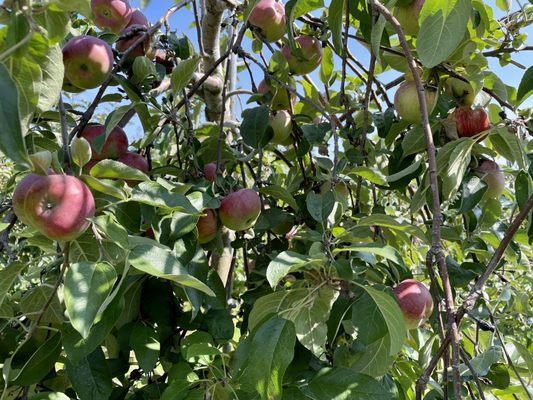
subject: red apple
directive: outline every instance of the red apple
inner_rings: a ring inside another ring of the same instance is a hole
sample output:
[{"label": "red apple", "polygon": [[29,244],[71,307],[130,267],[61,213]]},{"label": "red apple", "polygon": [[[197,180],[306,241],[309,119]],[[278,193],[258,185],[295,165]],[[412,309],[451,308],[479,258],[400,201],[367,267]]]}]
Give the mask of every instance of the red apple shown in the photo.
[{"label": "red apple", "polygon": [[473,104],[476,96],[475,90],[470,83],[454,77],[451,77],[446,80],[445,84],[447,92],[461,105],[470,106]]},{"label": "red apple", "polygon": [[282,53],[288,63],[291,72],[297,75],[304,75],[313,71],[321,64],[322,58],[322,48],[319,40],[311,36],[300,36],[295,39],[301,53],[301,57],[296,56],[298,55],[292,53],[290,48],[287,43],[282,49]]},{"label": "red apple", "polygon": [[117,159],[125,154],[128,148],[128,139],[123,129],[117,126],[111,132],[107,138],[102,148],[101,152],[97,152],[93,143],[96,138],[101,137],[105,134],[105,127],[102,125],[88,125],[79,136],[85,138],[90,143],[92,152],[92,160]]},{"label": "red apple", "polygon": [[[148,20],[145,16],[139,9],[135,9],[132,14],[130,21],[126,28],[119,33],[121,37],[125,36],[126,38],[117,40],[116,45],[117,51],[123,53],[137,41],[144,33],[141,29],[144,28],[148,28],[150,25]],[[135,48],[128,56],[128,58],[132,59],[139,56],[144,56],[148,50],[150,45],[150,39],[148,36],[142,43],[135,47]]]},{"label": "red apple", "polygon": [[[137,153],[131,152],[127,152],[117,160],[118,161],[132,168],[138,169],[144,173],[149,173],[149,166],[147,161],[144,157]],[[134,186],[139,183],[138,181],[128,180],[125,182],[130,186]]]},{"label": "red apple", "polygon": [[95,25],[103,29],[108,28],[114,33],[118,34],[121,31],[127,26],[131,18],[132,10],[128,1],[129,0],[91,0],[91,8],[95,18],[94,19]]},{"label": "red apple", "polygon": [[217,173],[217,164],[215,163],[209,163],[204,166],[204,175],[205,179],[213,183],[216,179]]},{"label": "red apple", "polygon": [[[288,110],[296,104],[297,98],[295,94],[282,87],[272,86],[268,84],[265,80],[262,80],[259,85],[257,89],[258,93],[265,95],[270,93],[272,97],[271,104],[271,110]],[[290,84],[293,88],[295,86],[292,81]]]},{"label": "red apple", "polygon": [[114,59],[111,47],[107,43],[100,39],[92,36],[79,36],[70,40],[63,48],[63,60],[65,68],[65,75],[69,83],[76,87],[84,89],[91,89],[100,86],[110,75],[112,70]]},{"label": "red apple", "polygon": [[253,8],[249,16],[249,23],[259,29],[261,33],[267,42],[274,42],[280,39],[284,34],[286,30],[286,26],[285,9],[283,4],[274,0],[260,0]]},{"label": "red apple", "polygon": [[269,120],[269,124],[272,129],[274,134],[272,140],[271,138],[272,143],[286,145],[291,143],[291,139],[292,123],[290,114],[284,110],[280,110],[270,116]]},{"label": "red apple", "polygon": [[261,212],[261,203],[259,195],[253,189],[241,189],[226,196],[222,201],[219,211],[220,219],[225,226],[235,231],[242,231],[248,229],[254,225]]},{"label": "red apple", "polygon": [[419,30],[419,18],[420,12],[426,0],[414,0],[409,5],[397,7],[394,14],[401,26],[405,34],[413,36],[417,34]]},{"label": "red apple", "polygon": [[505,177],[503,172],[497,163],[491,160],[483,160],[475,170],[476,175],[478,175],[487,185],[487,190],[486,195],[492,198],[498,199],[504,191],[505,187]]},{"label": "red apple", "polygon": [[198,240],[200,244],[207,243],[215,238],[218,230],[218,223],[216,214],[213,209],[206,209],[204,212],[205,215],[200,217],[197,223],[198,236]]},{"label": "red apple", "polygon": [[[421,115],[417,89],[415,83],[412,81],[404,81],[395,93],[394,103],[396,111],[401,118],[412,124],[417,124],[421,122]],[[437,102],[437,91],[431,88],[425,87],[425,93],[426,101],[428,109],[428,113],[431,113]]]},{"label": "red apple", "polygon": [[85,232],[90,223],[89,219],[95,215],[95,204],[93,196],[88,187],[81,181],[75,177],[67,175],[40,175],[30,174],[20,183],[13,198],[14,210],[20,220],[33,227],[52,240],[63,241],[70,241],[75,239]]},{"label": "red apple", "polygon": [[406,326],[409,329],[415,329],[418,327],[429,318],[433,310],[433,300],[429,291],[423,284],[413,279],[408,279],[403,281],[392,289],[395,295],[399,306],[403,313]]},{"label": "red apple", "polygon": [[452,116],[456,123],[457,129],[457,133],[459,137],[472,137],[490,128],[490,122],[487,113],[481,108],[472,109],[470,106],[464,106],[456,109],[452,114]]}]

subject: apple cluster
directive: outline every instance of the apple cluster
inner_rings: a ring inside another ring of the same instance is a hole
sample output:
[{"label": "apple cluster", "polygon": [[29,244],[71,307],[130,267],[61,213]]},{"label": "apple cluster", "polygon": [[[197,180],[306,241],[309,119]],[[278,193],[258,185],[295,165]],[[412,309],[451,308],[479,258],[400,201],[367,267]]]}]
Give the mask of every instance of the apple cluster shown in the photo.
[{"label": "apple cluster", "polygon": [[[87,89],[97,88],[105,82],[110,77],[115,59],[110,45],[105,41],[97,37],[88,35],[80,35],[69,40],[63,48],[63,60],[65,68],[65,75],[63,89],[70,92],[77,93]],[[116,51],[124,57],[124,53],[137,42],[150,26],[148,19],[139,9],[133,9],[127,0],[91,0],[91,7],[94,17],[95,26],[109,31],[117,35],[115,46]],[[150,51],[151,40],[148,35],[145,40],[132,49],[126,56],[126,62],[132,62],[137,56],[151,56],[154,60],[167,68],[167,74],[172,69],[173,65],[169,67],[165,50]]]}]

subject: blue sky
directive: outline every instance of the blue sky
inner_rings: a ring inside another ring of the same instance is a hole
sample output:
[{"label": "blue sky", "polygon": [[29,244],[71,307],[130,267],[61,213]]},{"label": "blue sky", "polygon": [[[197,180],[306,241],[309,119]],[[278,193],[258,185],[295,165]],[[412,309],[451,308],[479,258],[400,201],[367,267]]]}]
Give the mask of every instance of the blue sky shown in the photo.
[{"label": "blue sky", "polygon": [[[177,30],[178,35],[186,34],[197,48],[196,31],[192,26],[194,19],[192,11],[187,9],[183,9],[174,14],[170,19],[170,25],[172,30]],[[524,71],[513,65],[509,65],[502,68],[499,64],[498,59],[494,58],[489,58],[490,67],[507,85],[518,87]],[[152,24],[159,19],[174,2],[171,0],[151,0],[148,5],[143,11]],[[350,45],[352,52],[364,65],[368,65],[369,59],[369,54],[366,48],[354,41],[350,41]],[[529,68],[533,63],[533,56],[531,52],[524,52],[519,54],[515,54],[512,58]],[[134,120],[128,127],[128,135],[133,138],[139,137],[139,127],[138,122]],[[399,74],[394,71],[389,71],[378,76],[382,82],[386,83],[396,78]],[[240,81],[237,85],[238,87],[249,88],[250,84],[248,74],[244,74],[239,75]],[[506,14],[495,6],[495,1],[491,1],[485,2],[493,8],[497,18],[504,16]],[[130,0],[132,6],[139,7],[140,0]],[[260,81],[262,74],[261,70],[256,70],[253,77],[258,76]],[[91,99],[92,91],[84,93],[83,97],[87,99]],[[526,32],[529,36],[533,35],[533,27],[529,27]],[[110,111],[109,106],[103,106],[102,111]],[[530,99],[527,104],[532,106],[533,102]],[[249,40],[245,40],[249,46]],[[317,78],[315,82],[319,82]]]}]

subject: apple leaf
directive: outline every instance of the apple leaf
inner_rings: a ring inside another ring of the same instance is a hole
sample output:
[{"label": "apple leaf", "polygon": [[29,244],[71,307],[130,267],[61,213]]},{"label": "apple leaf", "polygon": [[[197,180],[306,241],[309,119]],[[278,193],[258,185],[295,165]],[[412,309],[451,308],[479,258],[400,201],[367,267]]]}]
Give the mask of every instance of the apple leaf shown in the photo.
[{"label": "apple leaf", "polygon": [[523,76],[518,88],[517,97],[517,103],[521,103],[525,100],[530,97],[530,96],[533,91],[533,66],[527,69]]},{"label": "apple leaf", "polygon": [[434,0],[425,2],[419,17],[420,26],[420,30],[418,34],[417,49],[420,59],[423,65],[428,68],[432,68],[444,61],[452,54],[463,39],[467,29],[467,24],[471,14],[471,0]]}]

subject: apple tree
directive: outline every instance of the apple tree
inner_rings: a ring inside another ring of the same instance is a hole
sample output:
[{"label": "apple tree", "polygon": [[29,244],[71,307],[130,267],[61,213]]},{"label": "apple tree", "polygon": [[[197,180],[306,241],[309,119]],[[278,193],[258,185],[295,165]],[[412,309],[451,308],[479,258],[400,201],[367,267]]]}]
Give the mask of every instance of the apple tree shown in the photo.
[{"label": "apple tree", "polygon": [[531,320],[533,218],[532,59],[526,31],[533,17],[533,7],[523,2],[468,0],[251,0],[157,0],[5,0],[0,7],[0,298],[0,399],[97,400],[113,399],[314,400],[531,399],[533,365]]}]

